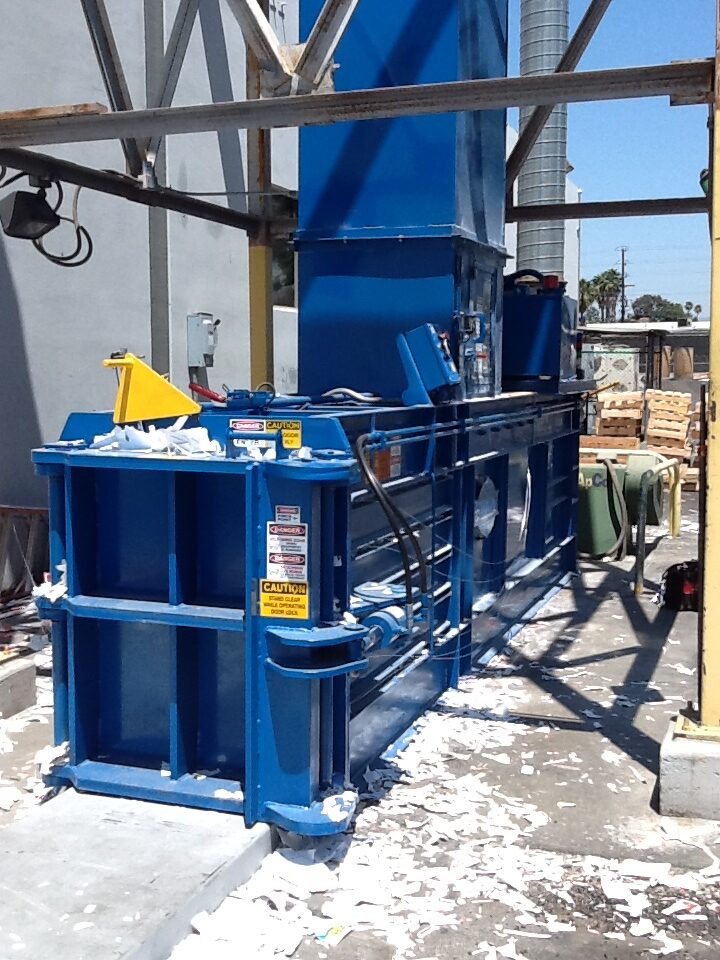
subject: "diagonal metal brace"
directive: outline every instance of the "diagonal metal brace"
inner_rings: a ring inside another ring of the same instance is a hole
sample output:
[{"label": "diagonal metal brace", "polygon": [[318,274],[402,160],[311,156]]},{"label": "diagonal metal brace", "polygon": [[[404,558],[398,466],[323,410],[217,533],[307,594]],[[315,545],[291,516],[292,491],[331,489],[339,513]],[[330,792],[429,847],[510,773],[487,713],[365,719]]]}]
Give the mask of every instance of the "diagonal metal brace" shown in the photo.
[{"label": "diagonal metal brace", "polygon": [[[157,91],[148,104],[148,108],[167,107],[172,104],[198,11],[199,0],[181,0],[176,13],[164,58],[162,73]],[[146,145],[147,154],[152,158],[156,157],[163,138],[158,135],[150,139]]]},{"label": "diagonal metal brace", "polygon": [[[83,10],[109,101],[113,111],[125,111],[134,109],[104,0],[81,0]],[[129,172],[133,177],[138,177],[142,171],[146,154],[135,139],[126,138],[121,141]]]},{"label": "diagonal metal brace", "polygon": [[320,84],[331,65],[337,48],[360,0],[326,0],[295,67],[295,73],[298,78],[298,91],[303,92],[315,89]]},{"label": "diagonal metal brace", "polygon": [[243,33],[247,44],[254,54],[261,68],[276,87],[292,80],[292,70],[274,31],[257,0],[226,0]]}]

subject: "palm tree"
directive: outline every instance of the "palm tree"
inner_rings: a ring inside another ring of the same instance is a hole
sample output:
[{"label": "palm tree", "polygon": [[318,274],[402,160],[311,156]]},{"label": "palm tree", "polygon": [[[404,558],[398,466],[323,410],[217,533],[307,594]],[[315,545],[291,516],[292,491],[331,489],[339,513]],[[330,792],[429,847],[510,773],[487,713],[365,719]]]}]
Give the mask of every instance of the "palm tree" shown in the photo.
[{"label": "palm tree", "polygon": [[622,275],[615,269],[610,269],[595,277],[592,282],[597,290],[597,298],[601,313],[601,322],[612,322],[616,317],[618,300],[622,289]]},{"label": "palm tree", "polygon": [[581,279],[579,289],[579,306],[580,318],[584,319],[587,313],[596,301],[598,297],[597,289],[593,280]]}]

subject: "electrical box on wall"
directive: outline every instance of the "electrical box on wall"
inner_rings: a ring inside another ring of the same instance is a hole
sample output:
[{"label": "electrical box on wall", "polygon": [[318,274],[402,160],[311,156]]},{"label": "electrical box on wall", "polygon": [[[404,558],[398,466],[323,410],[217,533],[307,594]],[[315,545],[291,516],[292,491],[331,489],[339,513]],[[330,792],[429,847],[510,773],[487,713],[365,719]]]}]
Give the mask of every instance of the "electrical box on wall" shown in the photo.
[{"label": "electrical box on wall", "polygon": [[187,316],[187,352],[189,368],[199,368],[212,367],[214,363],[214,355],[218,340],[217,328],[220,322],[212,314],[204,313],[198,313]]}]

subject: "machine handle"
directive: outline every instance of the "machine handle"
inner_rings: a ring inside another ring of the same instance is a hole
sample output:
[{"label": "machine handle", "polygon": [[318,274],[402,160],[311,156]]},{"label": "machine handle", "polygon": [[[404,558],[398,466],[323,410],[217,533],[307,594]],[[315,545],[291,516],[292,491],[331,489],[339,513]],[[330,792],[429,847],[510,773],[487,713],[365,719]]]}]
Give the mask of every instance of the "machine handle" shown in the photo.
[{"label": "machine handle", "polygon": [[362,672],[368,669],[369,661],[364,658],[353,661],[318,667],[311,666],[303,667],[290,667],[279,663],[270,657],[266,657],[265,664],[272,670],[285,678],[307,680],[329,679],[355,672]]},{"label": "machine handle", "polygon": [[228,398],[197,383],[191,382],[189,385],[189,389],[194,393],[206,399],[219,403],[226,404]]}]

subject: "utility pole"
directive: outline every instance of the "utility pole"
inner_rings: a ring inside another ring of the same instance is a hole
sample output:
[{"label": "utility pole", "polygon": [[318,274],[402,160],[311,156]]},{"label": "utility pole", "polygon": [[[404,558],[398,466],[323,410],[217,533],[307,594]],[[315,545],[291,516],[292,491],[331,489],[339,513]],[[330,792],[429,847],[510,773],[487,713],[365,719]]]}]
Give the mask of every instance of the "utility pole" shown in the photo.
[{"label": "utility pole", "polygon": [[626,255],[628,251],[627,247],[623,246],[621,249],[621,321],[625,323],[627,310],[626,289]]}]

